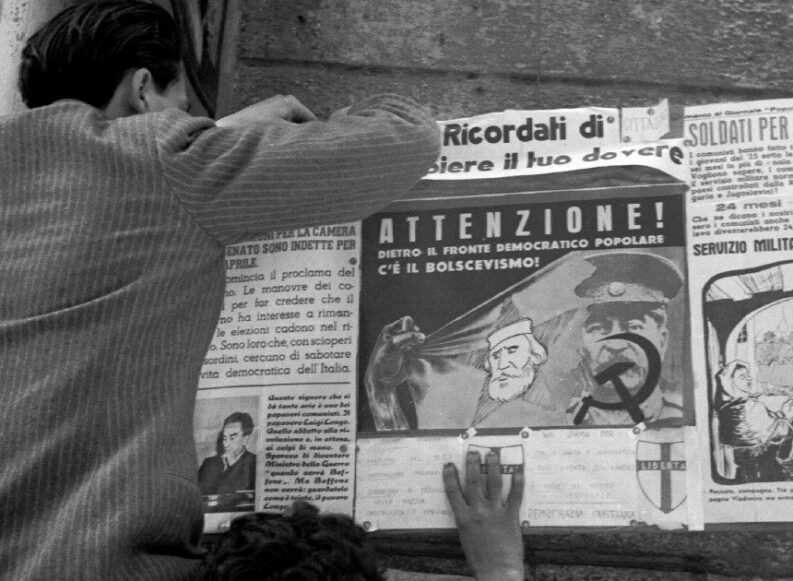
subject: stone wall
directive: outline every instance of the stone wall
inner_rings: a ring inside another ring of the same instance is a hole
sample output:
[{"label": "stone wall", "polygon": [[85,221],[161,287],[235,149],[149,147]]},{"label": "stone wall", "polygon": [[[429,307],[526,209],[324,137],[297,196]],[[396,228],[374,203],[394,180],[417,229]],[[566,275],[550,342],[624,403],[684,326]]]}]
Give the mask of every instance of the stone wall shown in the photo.
[{"label": "stone wall", "polygon": [[430,105],[438,118],[450,118],[509,108],[649,105],[666,96],[675,104],[785,97],[793,94],[793,79],[788,62],[793,49],[793,12],[787,0],[540,0],[289,0],[245,0],[235,88],[242,104],[273,93],[292,93],[321,114],[349,103],[354,97],[384,91],[398,91]]}]

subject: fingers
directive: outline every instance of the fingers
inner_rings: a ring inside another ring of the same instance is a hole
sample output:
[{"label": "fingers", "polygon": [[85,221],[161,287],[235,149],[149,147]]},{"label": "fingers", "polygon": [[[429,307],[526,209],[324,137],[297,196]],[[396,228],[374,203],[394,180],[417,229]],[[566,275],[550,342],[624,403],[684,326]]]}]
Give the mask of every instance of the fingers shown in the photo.
[{"label": "fingers", "polygon": [[391,337],[391,344],[393,348],[401,351],[420,344],[424,343],[426,336],[422,333],[411,332]]},{"label": "fingers", "polygon": [[[493,451],[488,452],[485,458],[485,463],[487,470],[483,490],[481,457],[477,451],[469,451],[466,457],[464,485],[461,489],[457,470],[453,463],[447,463],[443,468],[443,477],[445,492],[452,508],[456,512],[467,506],[473,506],[487,498],[489,505],[501,505],[501,496],[503,488],[499,455]],[[510,489],[506,499],[505,506],[509,511],[517,511],[522,503],[525,483],[523,464],[519,469],[512,473]]]},{"label": "fingers", "polygon": [[317,117],[295,97],[291,95],[283,96],[283,99],[288,108],[285,118],[283,119],[297,123],[300,123],[317,120]]},{"label": "fingers", "polygon": [[453,463],[448,463],[444,465],[442,473],[445,493],[453,512],[457,516],[465,508],[466,504],[460,485],[457,470]]},{"label": "fingers", "polygon": [[396,321],[385,326],[381,335],[387,342],[388,349],[402,351],[425,342],[427,336],[423,334],[410,316],[405,316]]},{"label": "fingers", "polygon": [[276,95],[247,107],[235,113],[220,119],[215,122],[218,127],[236,128],[245,129],[252,123],[274,121],[278,120],[299,123],[316,120],[316,116],[295,97],[291,96]]},{"label": "fingers", "polygon": [[400,325],[399,332],[419,332],[419,327],[415,323],[411,316],[404,316],[399,321]]},{"label": "fingers", "polygon": [[506,502],[508,509],[513,510],[518,510],[522,502],[525,484],[524,465],[521,464],[520,468],[513,473],[510,488]]},{"label": "fingers", "polygon": [[498,454],[491,450],[487,454],[485,460],[487,469],[486,486],[486,498],[492,502],[500,502],[503,485],[502,481],[500,463]]},{"label": "fingers", "polygon": [[332,121],[340,119],[347,116],[351,107],[349,106],[342,108],[332,112],[328,119]]},{"label": "fingers", "polygon": [[483,494],[481,482],[481,461],[480,454],[475,451],[469,451],[466,458],[465,481],[465,487],[463,493],[468,503],[472,504],[479,501],[483,498]]},{"label": "fingers", "polygon": [[384,329],[389,335],[394,335],[410,331],[418,332],[419,329],[410,316],[405,316],[385,326]]}]

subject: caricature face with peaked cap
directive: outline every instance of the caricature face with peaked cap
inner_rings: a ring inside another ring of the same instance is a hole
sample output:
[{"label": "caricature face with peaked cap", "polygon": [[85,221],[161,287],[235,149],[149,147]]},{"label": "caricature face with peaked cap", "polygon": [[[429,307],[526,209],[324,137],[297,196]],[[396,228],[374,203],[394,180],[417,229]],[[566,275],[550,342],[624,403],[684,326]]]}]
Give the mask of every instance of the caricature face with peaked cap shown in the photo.
[{"label": "caricature face with peaked cap", "polygon": [[[575,288],[577,296],[591,300],[587,310],[587,317],[582,329],[583,353],[586,365],[593,376],[620,362],[633,362],[633,367],[622,373],[620,377],[628,392],[635,393],[643,386],[648,374],[646,355],[636,343],[622,339],[605,339],[610,336],[622,333],[634,333],[647,339],[656,347],[662,362],[668,346],[667,305],[678,293],[682,285],[682,276],[673,263],[657,255],[637,252],[616,252],[592,256],[585,259],[596,268],[593,273]],[[619,398],[610,383],[596,387],[595,400],[617,402]]]}]

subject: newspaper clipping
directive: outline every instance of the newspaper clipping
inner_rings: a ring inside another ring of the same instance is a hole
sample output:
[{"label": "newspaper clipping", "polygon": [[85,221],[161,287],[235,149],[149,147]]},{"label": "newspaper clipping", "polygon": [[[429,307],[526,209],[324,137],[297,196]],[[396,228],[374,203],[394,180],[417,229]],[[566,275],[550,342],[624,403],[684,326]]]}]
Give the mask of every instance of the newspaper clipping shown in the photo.
[{"label": "newspaper clipping", "polygon": [[297,499],[306,499],[332,511],[351,513],[353,509],[356,416],[355,397],[359,283],[359,225],[349,224],[275,233],[260,242],[232,246],[227,249],[227,285],[224,309],[202,369],[196,413],[196,438],[199,463],[199,486],[204,497],[208,531],[224,526],[235,513],[254,509],[279,513]]},{"label": "newspaper clipping", "polygon": [[793,428],[793,261],[790,254],[793,249],[793,144],[790,139],[792,100],[777,100],[690,107],[685,110],[685,135],[692,176],[689,233],[690,286],[695,370],[697,421],[700,437],[705,516],[707,523],[793,521]]}]

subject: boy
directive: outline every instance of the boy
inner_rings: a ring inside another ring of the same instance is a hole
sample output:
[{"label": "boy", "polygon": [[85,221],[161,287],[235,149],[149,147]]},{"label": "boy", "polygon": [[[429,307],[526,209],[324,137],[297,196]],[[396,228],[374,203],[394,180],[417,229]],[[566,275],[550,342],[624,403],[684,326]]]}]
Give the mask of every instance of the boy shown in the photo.
[{"label": "boy", "polygon": [[0,257],[0,458],[0,579],[96,579],[173,580],[194,578],[200,564],[201,503],[192,435],[192,417],[198,375],[224,299],[224,247],[274,230],[359,220],[409,190],[438,154],[438,131],[434,122],[411,101],[392,96],[374,97],[323,123],[293,97],[275,97],[217,122],[187,115],[179,32],[168,12],[140,0],[98,1],[71,7],[51,20],[27,42],[20,70],[20,91],[31,111],[0,118]]}]

